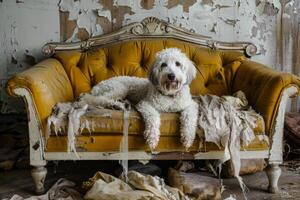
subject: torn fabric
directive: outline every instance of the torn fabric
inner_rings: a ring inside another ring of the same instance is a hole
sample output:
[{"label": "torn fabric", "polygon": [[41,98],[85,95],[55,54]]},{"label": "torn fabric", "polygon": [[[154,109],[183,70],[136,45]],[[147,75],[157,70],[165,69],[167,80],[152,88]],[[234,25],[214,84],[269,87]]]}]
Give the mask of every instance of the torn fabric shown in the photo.
[{"label": "torn fabric", "polygon": [[123,180],[101,172],[97,172],[89,181],[83,183],[83,187],[88,190],[83,199],[96,200],[155,200],[189,200],[189,198],[182,193],[182,192],[175,188],[165,185],[164,180],[156,176],[144,175],[134,171],[129,171],[127,175],[128,183]]},{"label": "torn fabric", "polygon": [[[254,129],[257,125],[258,120],[262,120],[264,119],[249,106],[244,93],[240,91],[231,96],[224,96],[220,97],[213,95],[207,95],[199,96],[195,98],[199,105],[199,110],[198,125],[204,132],[206,142],[211,142],[217,145],[220,148],[225,147],[223,157],[219,162],[223,163],[228,160],[230,160],[234,176],[237,178],[242,189],[245,195],[246,188],[239,174],[241,164],[240,157],[240,148],[241,146],[240,141],[246,147],[255,138]],[[264,134],[264,130],[259,134]]]},{"label": "torn fabric", "polygon": [[76,190],[75,189],[75,183],[66,179],[62,178],[61,178],[50,188],[48,192],[42,195],[38,196],[33,196],[28,198],[24,198],[16,194],[11,197],[10,200],[58,200],[56,199],[63,200],[81,200],[83,199],[81,194]]}]

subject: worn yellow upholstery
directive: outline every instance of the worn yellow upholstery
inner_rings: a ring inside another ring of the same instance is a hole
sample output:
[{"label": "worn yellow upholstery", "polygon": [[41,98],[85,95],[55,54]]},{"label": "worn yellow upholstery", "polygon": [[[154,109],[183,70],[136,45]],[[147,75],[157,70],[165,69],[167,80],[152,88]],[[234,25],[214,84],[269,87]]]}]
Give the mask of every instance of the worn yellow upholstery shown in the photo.
[{"label": "worn yellow upholstery", "polygon": [[[83,125],[87,120],[89,125],[93,127],[93,131],[91,134],[89,129],[83,129],[82,134],[91,135],[101,135],[105,134],[118,135],[123,135],[123,121],[124,123],[123,115],[123,111],[106,109],[102,109],[100,113],[88,113],[82,116],[80,120]],[[179,113],[161,113],[160,118],[161,116],[161,123],[162,125],[160,129],[161,136],[179,136]],[[144,128],[144,124],[141,115],[136,111],[131,111],[129,117],[129,122],[128,135],[142,135]],[[257,136],[263,132],[263,123],[262,119],[257,121],[257,126],[254,131]],[[64,131],[63,133],[57,133],[60,135],[67,135]],[[57,135],[52,128],[52,135]],[[199,134],[202,131],[198,130]]]},{"label": "worn yellow upholstery", "polygon": [[[111,110],[106,109],[101,115],[89,114],[86,115],[81,118],[81,123],[88,121],[93,127],[93,133],[89,133],[88,129],[84,129],[80,137],[77,138],[77,148],[81,150],[90,151],[119,151],[119,147],[123,134],[123,111]],[[160,129],[161,133],[161,137],[160,142],[156,150],[161,152],[165,151],[180,150],[184,150],[184,148],[180,142],[179,131],[179,113],[161,113],[161,123],[162,125]],[[138,112],[134,111],[130,113],[129,120],[129,128],[128,132],[129,138],[129,150],[142,150],[140,149],[150,150],[146,144],[142,134],[144,127],[142,118]],[[55,136],[55,135],[49,138],[47,144],[47,152],[63,151],[67,151],[67,140],[66,133],[62,133],[59,137]],[[216,151],[221,150],[214,143],[204,143],[204,141],[197,138],[193,146],[190,150],[193,151],[207,151],[212,150]],[[252,150],[263,149],[268,149],[268,144],[264,141],[259,141],[257,137],[248,147],[242,147],[242,149]],[[257,126],[254,130],[256,136],[260,135],[263,129],[263,121],[258,121]],[[198,135],[204,136],[202,131],[199,128],[197,131]]]},{"label": "worn yellow upholstery", "polygon": [[31,93],[39,119],[41,126],[45,125],[46,119],[50,115],[52,111],[52,107],[58,102],[72,101],[74,99],[72,87],[68,77],[61,63],[55,59],[46,59],[33,67],[20,73],[19,73],[10,79],[7,84],[7,90],[10,95],[14,94],[13,90],[17,88],[25,88]]},{"label": "worn yellow upholstery", "polygon": [[[266,132],[269,133],[277,111],[279,102],[284,88],[290,85],[300,86],[300,81],[296,76],[281,73],[254,62],[247,60],[240,52],[226,51],[219,51],[201,47],[185,42],[169,39],[137,41],[124,42],[107,47],[87,51],[82,53],[69,51],[60,52],[54,55],[54,58],[48,59],[25,71],[14,76],[8,83],[7,87],[9,94],[13,94],[13,90],[20,87],[28,89],[33,97],[35,105],[41,126],[45,126],[46,118],[50,115],[52,107],[58,102],[71,101],[83,92],[87,92],[97,83],[110,77],[124,75],[133,76],[146,77],[149,70],[155,58],[156,52],[169,47],[176,47],[181,49],[194,62],[198,72],[196,77],[191,86],[192,95],[209,94],[221,95],[230,94],[240,89],[245,92],[251,106],[264,117],[266,124]],[[121,123],[115,123],[115,125],[111,125],[110,129],[93,136],[97,138],[95,144],[91,145],[91,150],[97,146],[97,151],[103,150],[107,147],[115,145],[119,146],[120,134],[117,130]],[[141,144],[142,137],[141,132],[143,128],[143,124],[140,120],[131,124],[139,134],[130,134],[131,141],[136,141],[129,144],[131,149],[143,147],[144,143]],[[176,135],[171,135],[164,136],[158,149],[179,148],[178,140],[175,141]],[[54,151],[58,148],[64,148],[64,146],[56,145],[53,141],[60,143],[66,139],[64,136],[56,138],[51,137],[47,146],[49,151]],[[176,132],[178,123],[177,117],[173,117],[172,123],[162,123],[162,133],[172,130]],[[166,114],[161,117],[163,121],[172,115]],[[260,145],[251,146],[258,149],[267,147]],[[85,139],[89,136],[80,136]],[[198,146],[195,141],[194,147]]]},{"label": "worn yellow upholstery", "polygon": [[235,78],[232,83],[232,88],[233,92],[241,90],[245,93],[250,105],[252,105],[254,109],[262,115],[265,121],[267,133],[270,133],[270,129],[274,121],[276,115],[283,89],[290,85],[294,85],[299,88],[300,82],[299,78],[293,75],[286,73],[279,72],[271,69],[261,64],[251,61],[247,60],[242,62],[236,73]]},{"label": "worn yellow upholstery", "polygon": [[[103,135],[92,135],[94,136],[84,135],[78,136],[76,142],[76,147],[78,152],[82,151],[87,152],[118,152],[120,149],[120,145],[123,135],[111,135],[105,134]],[[186,151],[183,146],[180,142],[180,137],[165,136],[161,136],[159,143],[155,151],[163,152],[182,151]],[[66,136],[51,136],[48,140],[46,150],[48,152],[67,152],[68,141]],[[148,145],[146,145],[145,140],[142,135],[129,135],[128,138],[128,147],[129,151],[136,151],[140,150],[150,151]],[[224,150],[224,148],[219,149],[214,143],[207,142],[205,143],[198,138],[196,138],[192,146],[188,151],[199,151],[203,152]],[[257,137],[247,146],[242,146],[241,150],[255,151],[256,150],[267,150],[270,146],[264,141],[260,141]]]}]

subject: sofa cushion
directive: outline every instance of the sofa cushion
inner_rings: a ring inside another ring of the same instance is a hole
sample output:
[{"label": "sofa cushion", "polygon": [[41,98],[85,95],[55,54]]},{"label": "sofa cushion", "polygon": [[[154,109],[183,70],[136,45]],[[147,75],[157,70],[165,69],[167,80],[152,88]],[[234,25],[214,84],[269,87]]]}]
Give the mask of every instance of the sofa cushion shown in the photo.
[{"label": "sofa cushion", "polygon": [[[81,135],[77,137],[76,146],[85,149],[88,151],[118,151],[119,149],[120,142],[123,136],[123,111],[104,109],[99,111],[89,112],[85,115],[81,117],[81,125],[88,125],[92,129],[91,134],[87,128],[83,128]],[[184,150],[184,148],[180,142],[179,133],[179,113],[161,113],[161,135],[160,142],[157,148],[158,151]],[[128,132],[129,138],[129,150],[149,150],[143,137],[144,123],[139,113],[135,111],[131,111],[129,118],[129,128]],[[67,140],[66,133],[62,132],[57,136],[52,136],[48,139],[47,146],[47,151],[66,151],[67,147]],[[268,144],[266,141],[262,141],[263,122],[258,120],[257,126],[254,130],[256,137],[250,145],[241,147],[242,149],[251,150],[264,149],[268,148]],[[196,151],[208,151],[212,150],[216,151],[221,150],[214,144],[209,142],[205,143],[202,141],[204,136],[202,130],[198,129],[197,132],[199,136],[194,143],[191,150]]]}]

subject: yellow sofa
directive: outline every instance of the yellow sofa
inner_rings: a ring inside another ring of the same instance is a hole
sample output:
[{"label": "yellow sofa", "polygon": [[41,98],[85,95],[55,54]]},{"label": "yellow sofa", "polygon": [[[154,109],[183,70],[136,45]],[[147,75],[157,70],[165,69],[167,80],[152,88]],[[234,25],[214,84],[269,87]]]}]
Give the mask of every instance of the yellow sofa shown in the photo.
[{"label": "yellow sofa", "polygon": [[[241,147],[241,158],[267,158],[269,165],[267,172],[270,183],[269,189],[272,193],[278,191],[277,183],[280,173],[279,165],[282,161],[282,133],[285,105],[288,97],[298,94],[300,83],[299,78],[293,75],[276,71],[250,60],[240,50],[244,50],[249,57],[249,43],[218,43],[188,32],[158,20],[149,19],[139,23],[135,23],[109,35],[90,39],[84,42],[71,44],[50,43],[45,46],[43,51],[54,55],[29,69],[17,74],[8,81],[7,90],[10,95],[23,96],[27,105],[30,135],[30,158],[33,168],[32,173],[38,193],[44,190],[43,183],[47,172],[44,167],[47,160],[90,160],[102,159],[117,160],[123,157],[119,150],[123,134],[123,111],[107,110],[110,116],[100,115],[86,115],[80,121],[87,121],[96,123],[92,135],[85,130],[77,137],[76,146],[79,157],[67,152],[67,137],[63,134],[44,140],[47,119],[56,103],[61,102],[72,101],[83,92],[87,92],[97,83],[108,78],[121,75],[146,77],[149,69],[154,61],[155,53],[165,48],[176,47],[180,49],[194,62],[198,72],[191,85],[191,94],[196,95],[206,94],[229,95],[239,90],[243,91],[246,95],[250,105],[263,116],[265,123],[259,121],[256,131],[257,137],[250,145]],[[178,127],[178,113],[162,113],[161,139],[155,153],[150,152],[142,136],[143,128],[143,122],[138,113],[132,111],[129,118],[129,134],[128,139],[129,159],[147,160],[152,159],[217,159],[222,157],[222,149],[211,143],[207,143],[204,138],[197,138],[189,152],[185,151],[179,140]],[[270,143],[259,139],[263,125]],[[159,26],[159,30],[153,29]],[[203,46],[214,47],[209,48]]]}]

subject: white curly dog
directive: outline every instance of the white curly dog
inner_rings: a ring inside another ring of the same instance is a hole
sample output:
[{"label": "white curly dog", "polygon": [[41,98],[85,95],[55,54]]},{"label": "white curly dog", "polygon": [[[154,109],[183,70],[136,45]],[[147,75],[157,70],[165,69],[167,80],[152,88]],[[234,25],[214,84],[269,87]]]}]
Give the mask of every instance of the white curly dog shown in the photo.
[{"label": "white curly dog", "polygon": [[125,99],[129,100],[141,114],[145,124],[144,137],[151,150],[156,148],[158,144],[160,135],[160,112],[180,112],[180,130],[181,142],[187,150],[193,143],[196,133],[196,128],[198,113],[198,107],[197,103],[193,101],[190,91],[189,85],[196,75],[196,69],[192,62],[188,59],[186,55],[176,48],[169,48],[161,51],[156,54],[156,60],[150,71],[148,79],[135,77],[123,76],[115,77],[101,82],[93,87],[90,92],[80,96],[80,102],[95,106],[110,107],[121,109],[126,109]]}]

